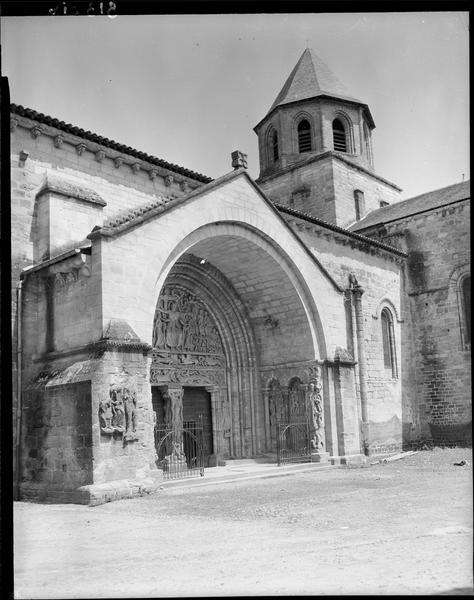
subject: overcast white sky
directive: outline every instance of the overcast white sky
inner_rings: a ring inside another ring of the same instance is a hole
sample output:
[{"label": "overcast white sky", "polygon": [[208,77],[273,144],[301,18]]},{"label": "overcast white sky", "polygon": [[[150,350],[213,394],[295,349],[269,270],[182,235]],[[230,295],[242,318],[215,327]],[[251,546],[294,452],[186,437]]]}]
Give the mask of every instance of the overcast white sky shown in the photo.
[{"label": "overcast white sky", "polygon": [[461,181],[463,172],[469,179],[468,14],[461,12],[432,12],[424,13],[398,13],[166,16],[68,17],[2,17],[1,28],[3,74],[9,77],[12,101],[215,178],[231,170],[230,153],[237,148],[249,155],[249,172],[255,179],[259,173],[257,141],[253,128],[266,113],[303,51],[308,44],[344,83],[352,95],[368,104],[375,120],[374,151],[376,173],[403,187],[403,199]]}]

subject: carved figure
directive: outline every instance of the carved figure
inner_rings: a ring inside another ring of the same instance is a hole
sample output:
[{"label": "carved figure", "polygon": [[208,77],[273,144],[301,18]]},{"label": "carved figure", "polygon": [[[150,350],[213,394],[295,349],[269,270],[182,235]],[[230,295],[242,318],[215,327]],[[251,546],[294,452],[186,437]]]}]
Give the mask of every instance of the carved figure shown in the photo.
[{"label": "carved figure", "polygon": [[112,425],[115,431],[121,433],[125,432],[125,419],[122,396],[120,388],[113,387],[110,391],[110,402],[112,413]]},{"label": "carved figure", "polygon": [[125,416],[126,430],[126,435],[127,439],[135,439],[136,425],[136,400],[135,393],[127,388],[122,389],[123,404]]},{"label": "carved figure", "polygon": [[311,421],[312,429],[311,444],[312,448],[317,450],[321,449],[324,445],[322,433],[323,417],[323,411],[321,393],[322,386],[319,380],[317,379],[309,383],[309,402],[311,413]]},{"label": "carved figure", "polygon": [[112,411],[111,406],[109,401],[101,400],[99,404],[99,420],[100,428],[102,432],[107,434],[111,434],[115,431],[112,425]]}]

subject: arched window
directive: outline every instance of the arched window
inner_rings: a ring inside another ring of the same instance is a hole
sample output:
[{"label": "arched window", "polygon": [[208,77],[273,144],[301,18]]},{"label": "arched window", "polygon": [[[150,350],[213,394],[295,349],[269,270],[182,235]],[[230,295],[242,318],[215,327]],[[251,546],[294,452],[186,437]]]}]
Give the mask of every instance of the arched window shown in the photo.
[{"label": "arched window", "polygon": [[312,151],[311,136],[311,127],[309,123],[305,118],[299,122],[297,129],[298,135],[298,147],[300,153]]},{"label": "arched window", "polygon": [[333,130],[333,137],[334,151],[347,152],[347,148],[346,133],[344,125],[340,119],[336,118],[333,122],[332,126]]},{"label": "arched window", "polygon": [[462,281],[461,291],[462,299],[462,309],[464,325],[464,342],[469,345],[471,341],[471,315],[470,311],[471,305],[470,299],[471,291],[470,275],[465,277]]},{"label": "arched window", "polygon": [[275,162],[278,160],[279,156],[278,133],[274,129],[271,136],[271,146],[273,161]]},{"label": "arched window", "polygon": [[391,312],[386,308],[384,308],[381,313],[382,340],[384,365],[385,369],[390,369],[392,377],[397,377],[397,371],[395,349],[395,344],[393,324],[393,318]]}]

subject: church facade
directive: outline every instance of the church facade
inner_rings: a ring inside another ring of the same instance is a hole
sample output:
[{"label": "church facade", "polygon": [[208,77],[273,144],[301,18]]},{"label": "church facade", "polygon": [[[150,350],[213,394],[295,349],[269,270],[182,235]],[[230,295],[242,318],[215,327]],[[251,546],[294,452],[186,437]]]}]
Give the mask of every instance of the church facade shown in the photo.
[{"label": "church facade", "polygon": [[[405,241],[408,226],[387,227],[384,215],[397,207],[400,188],[375,173],[371,138],[374,122],[368,105],[352,97],[313,52],[306,49],[266,116],[255,126],[260,152],[260,176],[256,182],[247,174],[246,156],[233,152],[231,172],[215,180],[17,105],[11,106],[12,250],[14,373],[14,411],[18,491],[23,498],[86,502],[126,495],[160,477],[155,431],[157,422],[176,429],[202,418],[206,466],[215,466],[232,459],[275,455],[279,425],[306,406],[319,406],[317,418],[310,419],[312,458],[337,464],[362,463],[368,456],[398,451],[410,444],[446,435],[465,437],[471,420],[468,374],[457,387],[455,400],[444,401],[427,392],[431,383],[428,367],[420,379],[418,357],[427,355],[414,341],[431,339],[429,327],[418,319],[422,297],[430,293],[429,276],[414,300],[413,257],[426,264],[418,248]],[[451,277],[453,290],[445,307],[460,321],[465,373],[470,352],[470,324],[466,320],[469,283],[468,238],[462,238]],[[446,211],[448,231],[461,205],[464,224],[469,206],[468,188],[464,186]],[[438,359],[436,373],[447,373],[451,365]],[[444,211],[443,199],[427,210]],[[437,396],[452,393],[448,385]]]}]

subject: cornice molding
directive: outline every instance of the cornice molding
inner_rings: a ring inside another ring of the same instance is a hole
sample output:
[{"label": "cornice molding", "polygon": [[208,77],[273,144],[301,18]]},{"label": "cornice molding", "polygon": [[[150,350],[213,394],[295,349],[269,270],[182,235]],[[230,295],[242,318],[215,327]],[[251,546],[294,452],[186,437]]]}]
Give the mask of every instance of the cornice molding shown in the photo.
[{"label": "cornice molding", "polygon": [[343,229],[328,223],[319,222],[308,215],[300,214],[290,208],[279,205],[275,205],[278,210],[282,213],[287,223],[298,233],[308,232],[324,238],[329,241],[333,241],[343,246],[348,246],[354,249],[356,248],[370,254],[385,257],[398,264],[402,264],[407,256],[405,252],[373,239]]},{"label": "cornice molding", "polygon": [[[163,178],[166,188],[176,181],[176,175],[172,170],[141,158],[137,158],[134,154],[127,155],[101,143],[92,141],[60,129],[51,125],[39,124],[32,118],[14,114],[9,122],[12,133],[19,127],[27,130],[34,139],[44,136],[52,139],[54,147],[60,150],[67,144],[73,146],[79,156],[85,156],[89,153],[93,154],[96,161],[102,163],[107,159],[111,160],[117,169],[127,164],[136,176],[140,176],[141,171],[149,176],[150,180],[154,182],[158,175]],[[181,173],[178,179],[186,189],[193,190],[203,185],[203,181]]]},{"label": "cornice molding", "polygon": [[330,158],[336,159],[361,172],[400,192],[403,190],[395,184],[384,178],[376,174],[367,168],[355,162],[351,161],[349,157],[347,157],[341,153],[330,150],[318,154],[314,154],[304,159],[282,168],[271,174],[260,177],[255,181],[259,186],[266,182],[281,176],[315,162]]}]

